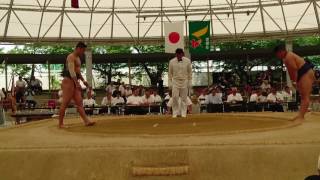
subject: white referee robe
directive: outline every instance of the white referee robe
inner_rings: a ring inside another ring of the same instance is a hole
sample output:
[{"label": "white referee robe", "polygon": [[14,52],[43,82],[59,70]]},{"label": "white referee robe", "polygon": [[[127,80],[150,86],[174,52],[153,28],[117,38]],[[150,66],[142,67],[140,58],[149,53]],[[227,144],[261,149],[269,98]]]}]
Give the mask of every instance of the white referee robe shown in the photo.
[{"label": "white referee robe", "polygon": [[173,58],[169,63],[168,83],[170,88],[172,89],[172,109],[173,117],[176,117],[179,113],[178,114],[179,108],[179,96],[181,99],[181,115],[182,117],[186,117],[187,111],[187,101],[188,91],[192,86],[192,69],[191,60],[183,56],[182,61],[178,61],[178,59],[177,58]]}]

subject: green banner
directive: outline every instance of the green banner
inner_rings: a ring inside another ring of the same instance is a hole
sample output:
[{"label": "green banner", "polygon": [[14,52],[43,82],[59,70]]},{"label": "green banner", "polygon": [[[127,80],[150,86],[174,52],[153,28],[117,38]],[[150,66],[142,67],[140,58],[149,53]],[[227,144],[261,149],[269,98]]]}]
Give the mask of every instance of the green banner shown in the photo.
[{"label": "green banner", "polygon": [[189,21],[189,49],[191,54],[194,53],[203,53],[210,52],[210,21]]}]

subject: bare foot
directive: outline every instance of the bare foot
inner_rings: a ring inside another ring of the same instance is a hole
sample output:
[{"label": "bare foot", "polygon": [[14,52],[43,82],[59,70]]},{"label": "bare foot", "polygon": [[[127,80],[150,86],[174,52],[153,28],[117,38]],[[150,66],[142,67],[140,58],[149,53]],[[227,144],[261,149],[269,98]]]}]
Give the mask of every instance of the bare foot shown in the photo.
[{"label": "bare foot", "polygon": [[87,126],[93,126],[97,123],[95,122],[90,122],[89,120],[89,122],[84,125]]},{"label": "bare foot", "polygon": [[63,125],[59,125],[59,128],[62,129],[67,129],[71,127],[61,124]]},{"label": "bare foot", "polygon": [[304,117],[303,117],[299,115],[290,120],[291,121],[298,124],[302,124],[304,121],[305,120]]}]

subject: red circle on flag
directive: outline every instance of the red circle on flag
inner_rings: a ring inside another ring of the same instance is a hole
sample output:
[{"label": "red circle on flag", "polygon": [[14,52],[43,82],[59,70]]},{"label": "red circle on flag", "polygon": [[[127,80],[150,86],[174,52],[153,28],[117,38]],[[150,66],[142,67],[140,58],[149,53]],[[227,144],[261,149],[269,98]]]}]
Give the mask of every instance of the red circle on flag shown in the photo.
[{"label": "red circle on flag", "polygon": [[169,41],[174,44],[178,42],[180,40],[180,36],[179,33],[175,32],[171,32],[169,35]]}]

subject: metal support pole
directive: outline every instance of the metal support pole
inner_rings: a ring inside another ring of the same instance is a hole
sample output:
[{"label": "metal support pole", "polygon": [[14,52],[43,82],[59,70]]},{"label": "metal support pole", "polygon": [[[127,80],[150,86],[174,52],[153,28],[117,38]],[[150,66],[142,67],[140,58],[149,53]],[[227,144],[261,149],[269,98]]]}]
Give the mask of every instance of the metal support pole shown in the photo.
[{"label": "metal support pole", "polygon": [[48,81],[49,85],[48,87],[50,94],[51,92],[51,82],[52,84],[51,79],[51,70],[50,63],[51,62],[47,61],[48,69]]},{"label": "metal support pole", "polygon": [[10,23],[9,23],[11,15],[12,9],[13,4],[14,0],[11,0],[10,3],[8,11],[6,23],[4,31],[4,36],[3,34],[4,39],[5,39],[7,35],[8,29]]},{"label": "metal support pole", "polygon": [[115,4],[115,0],[113,0],[112,9],[112,13],[111,26],[111,40],[113,38],[113,34],[114,24],[114,17],[115,11],[114,13]]},{"label": "metal support pole", "polygon": [[207,74],[208,84],[208,88],[209,88],[211,83],[210,82],[210,72],[209,63],[209,59],[207,59]]},{"label": "metal support pole", "polygon": [[5,83],[6,91],[8,91],[8,75],[7,62],[7,58],[5,61]]},{"label": "metal support pole", "polygon": [[266,34],[266,30],[265,25],[263,11],[263,7],[261,1],[262,0],[259,0],[259,4],[260,10],[261,18],[263,29],[263,33]]},{"label": "metal support pole", "polygon": [[[293,44],[292,40],[286,40],[285,44],[287,51],[292,51],[293,49]],[[286,72],[286,78],[287,86],[292,87],[293,87],[292,84],[291,79],[290,81],[290,77],[287,69]]]},{"label": "metal support pole", "polygon": [[92,51],[90,47],[88,48],[87,49],[85,53],[86,71],[86,81],[88,82],[89,86],[93,87],[92,86],[92,81],[93,77],[92,72]]},{"label": "metal support pole", "polygon": [[313,4],[315,13],[318,27],[318,31],[320,32],[320,25],[319,14],[317,8],[317,4],[315,0],[313,2]]}]

